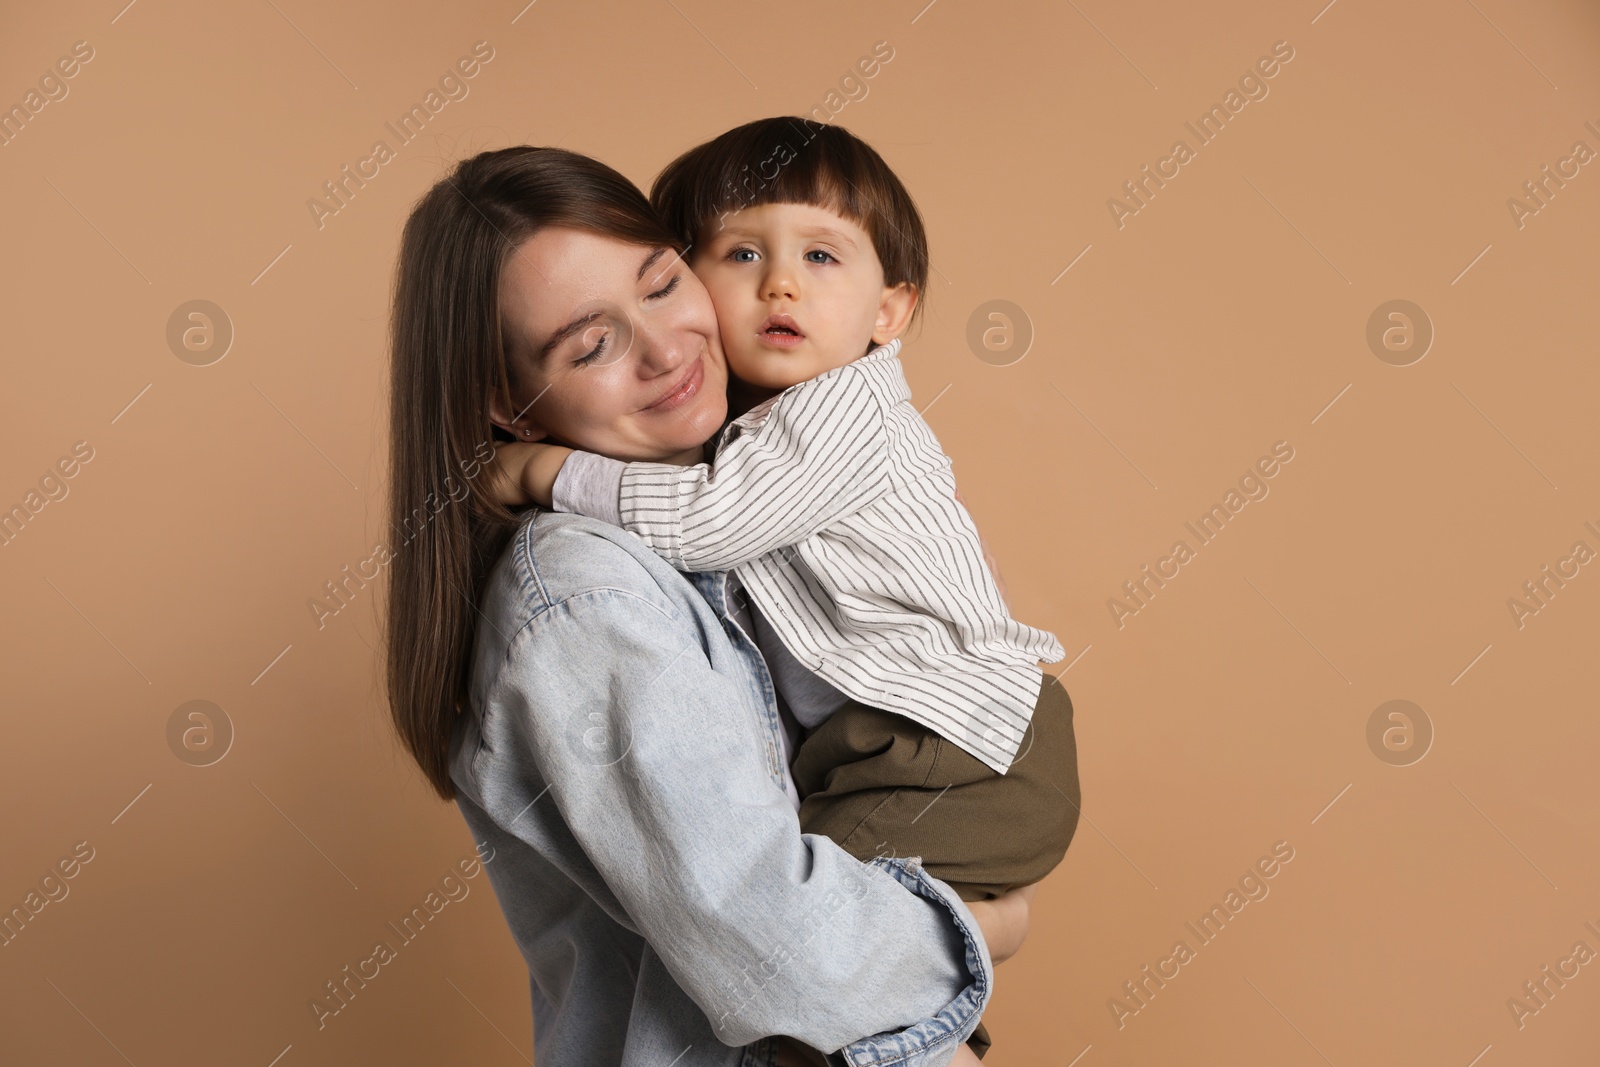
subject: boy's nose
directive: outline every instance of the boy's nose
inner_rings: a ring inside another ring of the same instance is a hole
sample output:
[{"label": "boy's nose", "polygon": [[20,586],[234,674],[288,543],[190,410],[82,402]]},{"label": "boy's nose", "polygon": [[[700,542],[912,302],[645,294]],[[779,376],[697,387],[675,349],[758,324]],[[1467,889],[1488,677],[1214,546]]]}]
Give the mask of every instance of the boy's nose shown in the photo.
[{"label": "boy's nose", "polygon": [[782,269],[773,269],[766,274],[764,281],[763,296],[768,299],[774,299],[783,298],[794,299],[798,297],[799,291],[795,276],[792,272]]}]

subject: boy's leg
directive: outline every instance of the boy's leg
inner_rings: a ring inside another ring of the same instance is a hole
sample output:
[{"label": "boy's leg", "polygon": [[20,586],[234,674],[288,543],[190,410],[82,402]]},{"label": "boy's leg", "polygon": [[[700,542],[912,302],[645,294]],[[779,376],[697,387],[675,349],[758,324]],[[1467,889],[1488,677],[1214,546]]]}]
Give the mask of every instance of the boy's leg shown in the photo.
[{"label": "boy's leg", "polygon": [[[791,769],[802,801],[799,815],[802,831],[826,835],[863,861],[884,854],[919,857],[927,872],[947,882],[963,900],[986,899],[1041,879],[1063,858],[1077,825],[1081,800],[1070,697],[1054,677],[1045,673],[1033,716],[1016,760],[1003,776],[950,742],[909,718],[851,701],[802,741]],[[981,1022],[967,1044],[982,1058],[991,1042]]]},{"label": "boy's leg", "polygon": [[802,800],[799,816],[803,831],[825,834],[858,858],[867,859],[883,854],[921,857],[922,866],[967,900],[985,899],[1041,879],[1061,861],[1077,827],[1081,801],[1070,696],[1052,675],[1044,674],[1034,713],[1016,760],[1003,776],[964,750],[909,718],[851,701],[802,741],[791,769]]}]

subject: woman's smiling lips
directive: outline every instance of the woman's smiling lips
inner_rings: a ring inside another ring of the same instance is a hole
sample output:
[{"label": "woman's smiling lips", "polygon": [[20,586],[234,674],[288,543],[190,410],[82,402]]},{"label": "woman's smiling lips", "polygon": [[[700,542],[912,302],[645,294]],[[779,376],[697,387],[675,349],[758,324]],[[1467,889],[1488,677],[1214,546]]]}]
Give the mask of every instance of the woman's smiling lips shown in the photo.
[{"label": "woman's smiling lips", "polygon": [[694,364],[685,375],[681,378],[660,398],[645,408],[649,411],[667,411],[682,406],[698,394],[704,381],[704,357],[697,357]]}]

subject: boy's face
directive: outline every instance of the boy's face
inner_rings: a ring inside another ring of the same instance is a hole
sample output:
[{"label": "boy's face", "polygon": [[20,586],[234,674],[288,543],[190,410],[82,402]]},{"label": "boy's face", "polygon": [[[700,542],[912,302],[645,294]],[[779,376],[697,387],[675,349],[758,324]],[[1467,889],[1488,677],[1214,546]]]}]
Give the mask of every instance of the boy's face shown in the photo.
[{"label": "boy's face", "polygon": [[713,224],[691,252],[691,267],[709,292],[716,313],[729,369],[739,379],[764,389],[781,390],[862,357],[872,345],[885,343],[903,331],[916,297],[910,286],[885,287],[882,269],[869,235],[861,226],[822,207],[778,202],[727,213],[719,226]]}]

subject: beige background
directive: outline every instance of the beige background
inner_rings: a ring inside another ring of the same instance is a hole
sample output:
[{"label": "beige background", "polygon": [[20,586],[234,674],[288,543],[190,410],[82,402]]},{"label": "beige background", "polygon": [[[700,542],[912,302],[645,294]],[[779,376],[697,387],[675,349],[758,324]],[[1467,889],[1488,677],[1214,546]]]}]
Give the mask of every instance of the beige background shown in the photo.
[{"label": "beige background", "polygon": [[[1506,1002],[1600,927],[1595,639],[1600,632],[1600,564],[1590,563],[1519,630],[1506,602],[1580,540],[1600,552],[1600,479],[1594,433],[1600,173],[1590,163],[1519,230],[1506,201],[1600,126],[1600,11],[1580,0],[1181,4],[905,2],[763,5],[727,2],[338,5],[118,1],[11,6],[0,42],[0,102],[19,101],[56,59],[87,39],[94,57],[0,154],[5,227],[0,506],[16,505],[77,440],[95,456],[0,554],[4,729],[0,907],[11,909],[80,840],[95,856],[0,954],[0,1059],[15,1064],[524,1063],[532,1053],[526,974],[483,877],[320,1033],[307,1004],[472,847],[456,811],[432,799],[390,737],[377,684],[375,598],[366,594],[318,631],[306,602],[382,539],[387,297],[401,221],[448,162],[486,147],[557,143],[605,159],[643,185],[678,151],[745,119],[812,109],[880,39],[895,56],[836,117],[885,153],[926,212],[936,273],[907,371],[1003,569],[1018,616],[1061,636],[1078,717],[1086,816],[1067,860],[1042,888],[1033,940],[998,976],[992,1064],[1590,1064],[1600,1032],[1600,962],[1587,965],[1519,1028]],[[1280,439],[1296,450],[1270,488],[1120,629],[1106,604]],[[1282,39],[1296,54],[1220,136],[1119,230],[1105,204]],[[455,100],[319,230],[306,204],[481,39],[496,53]],[[1277,841],[1296,858],[1120,1030],[1106,1002],[1170,948]],[[1392,298],[1417,302],[1437,332],[1421,362],[1391,367],[1366,345],[1367,318]],[[168,316],[194,298],[221,305],[237,335],[220,363],[190,366],[166,344]],[[1367,719],[1392,698],[1420,705],[1437,735],[1420,763],[1390,766],[1367,745]],[[168,718],[195,698],[220,705],[237,733],[224,760],[197,768],[168,748]],[[1024,359],[996,367],[968,349],[967,319],[991,298],[1019,305],[1036,335]]]}]

